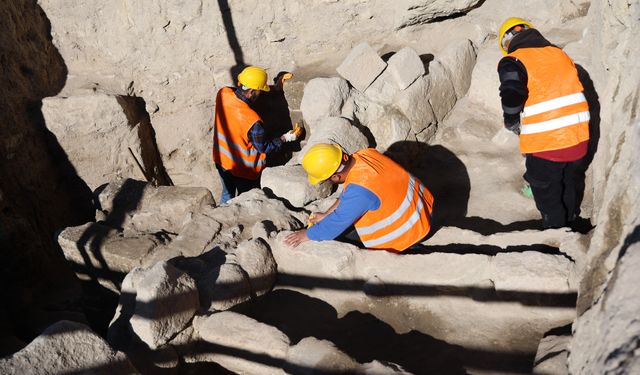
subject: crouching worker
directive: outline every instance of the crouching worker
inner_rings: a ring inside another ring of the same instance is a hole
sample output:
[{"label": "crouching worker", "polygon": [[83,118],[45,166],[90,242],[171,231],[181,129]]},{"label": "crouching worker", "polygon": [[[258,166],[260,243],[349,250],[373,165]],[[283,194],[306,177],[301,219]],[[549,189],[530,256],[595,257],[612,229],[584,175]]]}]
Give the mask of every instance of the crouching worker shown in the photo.
[{"label": "crouching worker", "polygon": [[290,233],[284,240],[287,245],[294,247],[309,240],[319,241],[336,239],[353,225],[361,243],[368,249],[402,252],[424,238],[430,230],[431,215],[434,199],[432,195],[422,183],[396,163],[374,149],[364,149],[351,155],[345,154],[337,144],[319,144],[312,147],[303,157],[302,165],[308,175],[309,182],[314,185],[326,180],[334,184],[345,184],[344,189],[339,199],[325,213],[313,213],[310,218],[311,228]]}]

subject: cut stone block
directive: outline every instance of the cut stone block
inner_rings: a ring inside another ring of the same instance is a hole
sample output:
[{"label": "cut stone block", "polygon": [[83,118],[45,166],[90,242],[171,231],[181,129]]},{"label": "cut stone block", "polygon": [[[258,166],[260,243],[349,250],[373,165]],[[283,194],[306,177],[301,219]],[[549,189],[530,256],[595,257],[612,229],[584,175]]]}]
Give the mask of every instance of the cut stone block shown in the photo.
[{"label": "cut stone block", "polygon": [[405,90],[399,92],[395,97],[393,103],[411,122],[413,133],[417,134],[432,126],[437,124],[436,116],[432,107],[428,100],[431,84],[430,76],[428,75],[419,78]]},{"label": "cut stone block", "polygon": [[145,271],[138,281],[136,288],[136,304],[135,311],[130,320],[131,327],[138,337],[152,349],[156,349],[165,343],[188,325],[199,306],[198,293],[195,282],[190,276],[166,262],[162,262]]},{"label": "cut stone block", "polygon": [[416,51],[409,47],[405,47],[390,57],[387,69],[394,79],[397,86],[400,90],[403,90],[410,86],[416,79],[425,74],[425,69],[422,61]]},{"label": "cut stone block", "polygon": [[453,107],[457,100],[455,90],[448,72],[446,71],[444,67],[439,61],[435,60],[429,66],[429,72],[428,76],[430,81],[430,85],[429,94],[427,98],[433,110],[438,122],[441,122]]},{"label": "cut stone block", "polygon": [[189,221],[194,213],[206,206],[215,204],[209,189],[194,187],[162,186],[156,187],[141,181],[127,179],[110,183],[98,193],[98,197],[102,210],[108,212],[106,222],[110,225],[140,232],[155,232],[166,231],[174,233],[179,233],[184,225]]},{"label": "cut stone block", "polygon": [[464,40],[453,44],[438,55],[437,60],[447,71],[454,87],[455,93],[458,100],[466,94],[470,86],[472,73],[476,63],[476,51],[473,43],[469,40]]},{"label": "cut stone block", "polygon": [[299,153],[297,158],[292,159],[288,164],[300,164],[304,155],[313,145],[321,143],[335,143],[341,146],[346,152],[353,153],[364,148],[369,147],[369,143],[366,137],[358,128],[354,126],[347,120],[343,118],[333,117],[329,117],[322,120],[317,126],[305,145]]},{"label": "cut stone block", "polygon": [[[195,330],[204,341],[214,345],[213,350],[206,351],[206,344],[204,344],[202,353],[194,353],[186,356],[185,361],[190,362],[197,362],[204,361],[215,362],[233,372],[244,374],[280,374],[283,361],[289,348],[289,338],[276,328],[259,322],[246,316],[233,312],[226,311],[213,314],[207,317],[195,317],[193,324]],[[270,358],[270,362],[263,362],[252,360],[241,355],[233,355],[236,350],[250,353],[257,356]]]},{"label": "cut stone block", "polygon": [[265,241],[259,238],[241,243],[234,252],[237,262],[248,275],[252,293],[256,296],[262,296],[271,290],[276,280],[277,265],[269,247]]},{"label": "cut stone block", "polygon": [[326,117],[339,116],[344,102],[348,98],[350,89],[347,81],[339,77],[334,77],[330,78],[315,78],[311,80],[306,84],[300,106],[301,111],[304,119],[310,127],[312,132],[315,124],[322,119]]},{"label": "cut stone block", "polygon": [[364,91],[364,95],[370,100],[383,105],[388,105],[392,103],[394,97],[400,90],[392,74],[391,70],[388,68],[382,72],[368,88]]},{"label": "cut stone block", "polygon": [[309,202],[329,196],[332,188],[331,184],[325,183],[315,185],[311,185],[308,181],[307,173],[304,170],[301,165],[293,165],[289,166],[282,166],[264,169],[261,178],[261,187],[270,189],[276,196],[286,199],[293,207],[302,207]]},{"label": "cut stone block", "polygon": [[88,327],[82,324],[63,320],[53,324],[24,348],[10,356],[0,359],[0,373],[8,375],[39,374],[73,374],[88,373],[100,375],[117,374],[137,374],[138,372],[123,353],[114,350],[98,335]]},{"label": "cut stone block", "polygon": [[362,92],[364,92],[375,79],[380,75],[387,65],[378,55],[376,51],[367,43],[361,43],[353,48],[344,61],[336,69],[339,74],[348,81],[353,87]]}]

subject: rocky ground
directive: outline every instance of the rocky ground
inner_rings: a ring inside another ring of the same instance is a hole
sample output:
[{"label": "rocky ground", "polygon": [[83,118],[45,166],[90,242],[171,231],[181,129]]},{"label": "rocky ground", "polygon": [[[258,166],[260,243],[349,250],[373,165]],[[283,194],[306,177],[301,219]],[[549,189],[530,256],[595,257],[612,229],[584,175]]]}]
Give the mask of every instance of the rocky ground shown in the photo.
[{"label": "rocky ground", "polygon": [[[630,29],[638,24],[639,6],[636,2],[534,1],[525,5],[499,1],[408,1],[374,7],[359,1],[287,2],[207,2],[97,5],[49,0],[0,6],[13,28],[6,29],[1,51],[21,50],[23,61],[53,61],[51,70],[25,63],[10,65],[1,77],[18,90],[2,92],[4,134],[8,123],[20,124],[18,138],[0,143],[19,168],[2,167],[1,204],[4,219],[32,211],[31,221],[14,221],[0,235],[11,245],[9,259],[48,280],[57,269],[74,271],[81,284],[60,280],[47,290],[22,274],[11,308],[2,309],[1,373],[229,373],[496,374],[519,373],[562,374],[615,374],[639,371],[636,275],[640,187],[637,79],[628,79],[637,55]],[[502,129],[495,68],[500,56],[494,35],[500,21],[511,15],[529,16],[543,33],[569,53],[578,64],[592,114],[590,154],[581,209],[586,224],[576,233],[563,229],[541,231],[534,202],[521,193],[524,167],[515,136]],[[309,242],[292,250],[281,241],[288,232],[304,227],[310,212],[327,209],[339,194],[326,185],[310,187],[298,161],[311,144],[336,141],[349,152],[372,146],[388,154],[425,183],[435,195],[438,228],[430,238],[404,255],[367,251],[339,241]],[[295,72],[284,93],[269,94],[258,107],[277,134],[287,130],[293,121],[304,121],[305,140],[272,159],[258,188],[218,207],[219,187],[208,156],[213,95],[246,60],[266,66],[272,75],[283,69]],[[27,262],[16,249],[26,240],[27,227],[43,234],[28,248],[38,262]],[[23,196],[33,185],[30,167],[45,181],[59,181],[33,192],[32,202]],[[59,226],[54,238],[66,262],[65,267],[45,237]],[[30,151],[12,157],[29,136],[48,146],[23,146]],[[19,13],[37,20],[30,29],[15,21]],[[55,146],[62,154],[52,161],[43,151]],[[32,135],[46,131],[48,143]]]}]

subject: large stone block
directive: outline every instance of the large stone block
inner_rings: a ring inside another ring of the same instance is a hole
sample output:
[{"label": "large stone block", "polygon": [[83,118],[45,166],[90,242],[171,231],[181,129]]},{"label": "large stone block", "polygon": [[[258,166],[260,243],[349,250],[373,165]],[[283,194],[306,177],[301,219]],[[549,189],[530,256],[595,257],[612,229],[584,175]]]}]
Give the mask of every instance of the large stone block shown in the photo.
[{"label": "large stone block", "polygon": [[[136,163],[145,166],[142,156],[145,140],[140,137],[140,127],[145,126],[131,120],[123,107],[122,100],[115,96],[100,94],[88,94],[79,96],[47,98],[43,100],[42,111],[47,128],[52,132],[78,174],[92,190],[105,183],[116,179],[127,178],[145,179],[144,175]],[[145,167],[152,170],[154,166],[150,165]]]},{"label": "large stone block", "polygon": [[303,157],[306,153],[313,145],[321,143],[335,143],[339,145],[346,151],[350,153],[369,147],[369,143],[366,137],[358,128],[354,126],[347,120],[343,118],[333,117],[329,117],[324,119],[318,124],[305,145],[297,155],[297,158],[292,159],[288,164],[300,164]]},{"label": "large stone block", "polygon": [[335,70],[354,87],[363,93],[375,79],[380,75],[387,65],[378,55],[376,51],[367,43],[361,43],[354,47],[345,59]]},{"label": "large stone block", "polygon": [[349,94],[350,89],[347,81],[339,77],[334,77],[330,78],[316,78],[312,79],[306,84],[300,105],[300,109],[304,119],[309,125],[313,131],[314,126],[317,122],[326,117],[339,116],[343,105]]},{"label": "large stone block", "polygon": [[439,54],[436,59],[445,69],[449,73],[449,77],[452,83],[458,100],[466,94],[471,84],[472,73],[475,66],[477,54],[475,47],[470,40],[462,40],[454,44]]},{"label": "large stone block", "polygon": [[424,64],[416,51],[409,47],[405,47],[391,56],[388,61],[388,65],[387,70],[389,70],[394,79],[397,86],[400,90],[403,90],[410,86],[416,79],[425,74]]},{"label": "large stone block", "polygon": [[253,295],[260,296],[266,294],[275,285],[276,277],[277,265],[269,247],[264,240],[259,238],[241,243],[234,252],[236,261],[247,274]]},{"label": "large stone block", "polygon": [[429,95],[427,97],[428,101],[433,109],[437,121],[440,123],[453,107],[457,101],[455,89],[448,73],[442,64],[437,59],[429,64],[429,72],[428,76],[430,83]]},{"label": "large stone block", "polygon": [[417,134],[428,128],[437,124],[437,119],[431,104],[428,100],[432,86],[430,76],[422,76],[406,89],[398,93],[395,97],[393,103],[409,120],[412,125],[413,132]]},{"label": "large stone block", "polygon": [[300,367],[310,369],[322,369],[330,373],[356,373],[360,366],[360,364],[343,352],[336,348],[334,344],[326,340],[319,340],[313,337],[306,337],[290,348],[287,354],[287,365],[291,367],[290,373],[296,373],[295,369]]},{"label": "large stone block", "polygon": [[136,302],[135,311],[130,321],[133,332],[152,349],[157,348],[165,343],[188,325],[199,307],[198,292],[195,281],[188,275],[167,262],[162,262],[147,270],[140,278],[136,287]]},{"label": "large stone block", "polygon": [[383,152],[394,143],[408,140],[412,134],[412,125],[406,117],[396,109],[392,107],[385,114],[385,115],[369,123],[368,126],[376,141],[376,147],[378,150]]},{"label": "large stone block", "polygon": [[[202,346],[203,350],[186,356],[185,360],[189,362],[204,361],[215,362],[233,372],[247,374],[282,374],[282,365],[289,347],[289,338],[283,333],[274,327],[262,323],[238,313],[225,311],[208,316],[196,317],[193,324],[195,330],[202,339],[211,345],[211,349],[207,351],[207,344]],[[266,361],[255,360],[254,357],[269,359]]]},{"label": "large stone block", "polygon": [[72,264],[77,276],[84,280],[95,279],[102,285],[118,293],[118,285],[126,273],[141,265],[143,259],[157,248],[158,242],[152,235],[140,233],[126,235],[102,224],[90,222],[80,226],[66,228],[58,235],[57,240],[67,260]]},{"label": "large stone block", "polygon": [[87,373],[103,375],[118,374],[134,374],[138,373],[123,353],[114,350],[98,335],[82,324],[66,321],[60,321],[49,327],[23,349],[7,357],[0,359],[0,372],[7,375],[40,374],[47,375],[81,373]]},{"label": "large stone block", "polygon": [[573,263],[570,259],[561,255],[551,255],[533,251],[526,251],[521,253],[499,253],[492,259],[491,270],[494,286],[497,291],[539,292],[560,293],[570,293],[576,289],[570,289],[568,279]]},{"label": "large stone block", "polygon": [[329,196],[332,188],[331,184],[323,184],[311,185],[308,181],[307,175],[301,165],[291,165],[289,166],[282,166],[264,169],[261,178],[261,187],[270,189],[276,196],[286,199],[293,207],[302,207],[309,202]]},{"label": "large stone block", "polygon": [[160,232],[165,231],[175,233],[179,233],[184,225],[189,221],[194,213],[198,212],[205,206],[213,205],[214,201],[210,191],[206,188],[167,186],[154,187],[141,181],[128,179],[109,183],[98,194],[98,199],[102,210],[107,213],[105,221],[110,225],[117,228],[121,227],[139,232]]},{"label": "large stone block", "polygon": [[367,99],[382,105],[388,105],[392,103],[394,97],[400,90],[391,70],[387,67],[364,92]]}]

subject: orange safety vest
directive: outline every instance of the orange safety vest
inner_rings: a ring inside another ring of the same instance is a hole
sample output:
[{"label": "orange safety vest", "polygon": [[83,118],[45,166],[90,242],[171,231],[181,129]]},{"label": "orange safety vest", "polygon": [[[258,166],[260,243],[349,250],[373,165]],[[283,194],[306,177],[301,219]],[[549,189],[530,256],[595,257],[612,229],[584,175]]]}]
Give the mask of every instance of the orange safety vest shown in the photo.
[{"label": "orange safety vest", "polygon": [[218,91],[216,99],[215,122],[213,137],[213,158],[214,162],[237,177],[253,180],[258,179],[266,164],[266,154],[258,152],[249,141],[248,132],[256,122],[261,121],[261,117],[246,103],[237,97],[232,87],[225,87]]},{"label": "orange safety vest", "polygon": [[524,154],[562,149],[574,146],[589,139],[589,129],[588,125],[590,117],[588,104],[583,93],[584,89],[579,79],[577,70],[572,60],[561,49],[551,46],[540,48],[520,48],[508,55],[520,60],[526,69],[528,77],[528,97],[521,115],[520,150]]},{"label": "orange safety vest", "polygon": [[364,149],[353,154],[355,163],[347,175],[345,183],[345,189],[352,183],[365,187],[374,193],[381,202],[378,209],[368,211],[360,218],[354,224],[360,239],[367,248],[388,250],[400,252],[408,248],[427,235],[430,229],[431,214],[434,198],[427,188],[417,179],[392,160],[373,149]]}]

